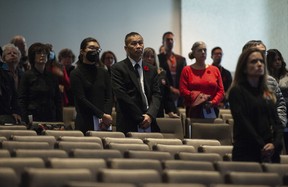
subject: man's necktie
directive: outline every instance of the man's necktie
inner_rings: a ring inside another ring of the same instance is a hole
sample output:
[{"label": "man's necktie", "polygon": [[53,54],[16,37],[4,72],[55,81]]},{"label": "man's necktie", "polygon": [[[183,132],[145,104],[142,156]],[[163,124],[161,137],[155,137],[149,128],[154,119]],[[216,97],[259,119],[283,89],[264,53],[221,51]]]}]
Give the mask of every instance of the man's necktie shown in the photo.
[{"label": "man's necktie", "polygon": [[134,66],[136,77],[137,75],[138,80],[141,90],[141,95],[145,111],[147,110],[148,103],[147,102],[147,98],[145,94],[145,91],[143,90],[144,88],[144,84],[143,86],[143,87],[142,87],[140,79],[140,75],[138,70],[140,67],[140,66],[137,62]]}]

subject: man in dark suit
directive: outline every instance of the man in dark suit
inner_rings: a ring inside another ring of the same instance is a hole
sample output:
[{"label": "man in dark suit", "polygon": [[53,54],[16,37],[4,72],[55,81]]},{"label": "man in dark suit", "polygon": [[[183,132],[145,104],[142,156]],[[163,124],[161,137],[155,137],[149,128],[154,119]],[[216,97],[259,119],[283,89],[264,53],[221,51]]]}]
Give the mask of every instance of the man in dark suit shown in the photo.
[{"label": "man in dark suit", "polygon": [[[112,87],[117,100],[117,117],[116,121],[117,125],[117,130],[125,133],[130,132],[159,132],[160,130],[155,119],[157,115],[161,100],[161,95],[158,82],[158,76],[156,67],[142,61],[142,55],[144,47],[143,37],[139,33],[131,32],[125,36],[125,44],[124,48],[127,54],[127,58],[115,64],[111,67],[111,71]],[[138,66],[138,69],[133,69]]]},{"label": "man in dark suit", "polygon": [[160,67],[162,67],[166,72],[168,81],[169,81],[171,91],[174,96],[175,102],[177,107],[184,107],[183,103],[183,99],[180,95],[179,88],[179,83],[180,77],[182,70],[187,64],[186,65],[186,60],[183,56],[176,54],[173,52],[174,40],[174,34],[171,32],[166,32],[165,34],[164,32],[162,39],[162,43],[165,49],[165,52],[158,55],[159,63]]}]

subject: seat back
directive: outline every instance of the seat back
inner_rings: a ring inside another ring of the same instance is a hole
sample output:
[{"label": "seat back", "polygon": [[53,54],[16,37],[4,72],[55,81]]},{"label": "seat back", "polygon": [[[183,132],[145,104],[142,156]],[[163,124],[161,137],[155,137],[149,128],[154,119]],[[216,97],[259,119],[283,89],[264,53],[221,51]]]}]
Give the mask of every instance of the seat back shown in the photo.
[{"label": "seat back", "polygon": [[219,140],[213,139],[183,139],[182,142],[183,140],[183,144],[187,145],[191,145],[194,146],[195,149],[198,150],[198,147],[204,145],[216,146],[220,146],[221,144]]},{"label": "seat back", "polygon": [[123,158],[123,156],[119,150],[107,149],[90,150],[88,149],[75,149],[70,152],[71,157],[76,158],[101,158],[105,159],[116,158]]},{"label": "seat back", "polygon": [[167,161],[163,161],[163,165],[164,169],[173,170],[194,170],[211,171],[215,171],[214,167],[212,162],[200,161],[196,161],[178,160],[165,160]]},{"label": "seat back", "polygon": [[255,162],[239,162],[233,161],[229,162],[225,161],[217,161],[219,162],[215,162],[215,169],[221,173],[222,175],[226,175],[225,174],[233,171],[242,172],[261,172],[263,171],[261,166],[259,163]]},{"label": "seat back", "polygon": [[85,135],[80,131],[78,130],[45,130],[41,132],[43,133],[41,134],[46,135],[53,136],[57,139],[61,136],[72,136],[81,137]]},{"label": "seat back", "polygon": [[99,171],[98,177],[98,181],[101,182],[117,183],[117,185],[120,183],[131,183],[137,185],[147,183],[162,183],[160,174],[156,170],[150,169],[135,169],[131,170],[125,169],[103,169]]},{"label": "seat back", "polygon": [[161,161],[166,160],[170,160],[174,159],[170,153],[169,152],[153,151],[149,151],[129,150],[124,152],[124,156],[125,158],[148,159],[160,160]]},{"label": "seat back", "polygon": [[20,185],[20,181],[21,181],[20,179],[12,168],[8,168],[7,166],[7,168],[3,167],[3,169],[1,166],[0,171],[0,175],[1,187],[19,187]]},{"label": "seat back", "polygon": [[143,144],[143,140],[142,140],[138,138],[120,138],[108,137],[104,137],[106,138],[102,138],[103,144],[105,148],[109,143],[112,143],[127,144]]},{"label": "seat back", "polygon": [[6,158],[11,157],[10,152],[9,150],[0,150],[0,158]]},{"label": "seat back", "polygon": [[0,125],[0,130],[27,130],[27,127],[24,125]]},{"label": "seat back", "polygon": [[163,181],[169,183],[194,183],[203,184],[208,186],[211,184],[223,183],[223,179],[219,172],[213,171],[207,171],[179,170],[165,170],[163,173]]},{"label": "seat back", "polygon": [[58,139],[58,141],[73,142],[92,142],[97,143],[103,147],[103,146],[101,138],[97,137],[87,136],[89,137],[85,136],[83,137],[67,136],[60,136]]},{"label": "seat back", "polygon": [[182,139],[184,138],[183,129],[182,123],[180,118],[156,118],[156,121],[160,129],[160,132],[163,134],[164,138],[175,138]]},{"label": "seat back", "polygon": [[54,136],[21,136],[15,135],[10,138],[14,141],[34,142],[46,142],[48,143],[50,148],[53,149],[56,142],[56,140]]},{"label": "seat back", "polygon": [[18,141],[2,141],[4,142],[0,142],[0,146],[2,149],[6,149],[10,151],[10,152],[16,149],[52,149],[49,144],[48,142],[34,142]]},{"label": "seat back", "polygon": [[232,145],[228,145],[214,146],[205,145],[198,147],[198,152],[203,153],[216,153],[220,155],[222,159],[225,154],[229,154],[232,153],[233,146]]},{"label": "seat back", "polygon": [[210,161],[208,162],[222,161],[222,157],[217,153],[192,153],[184,152],[180,152],[175,154],[175,159],[179,160],[183,160],[200,161]]},{"label": "seat back", "polygon": [[62,142],[58,142],[55,144],[55,148],[62,149],[60,150],[64,150],[68,153],[70,153],[71,150],[76,149],[103,149],[102,144],[101,145],[95,142],[74,142],[60,141]]},{"label": "seat back", "polygon": [[51,149],[48,150],[46,149],[33,150],[29,149],[19,149],[12,151],[12,153],[11,153],[13,157],[24,158],[31,158],[35,157],[43,159],[45,161],[46,161],[50,158],[68,158],[68,156],[67,152],[63,150]]},{"label": "seat back", "polygon": [[148,145],[144,144],[126,144],[114,143],[110,143],[105,147],[108,149],[115,149],[120,151],[123,156],[124,154],[124,152],[130,150],[137,150],[148,151],[150,150]]},{"label": "seat back", "polygon": [[22,181],[23,187],[62,187],[67,183],[70,181],[95,181],[95,178],[88,169],[61,169],[41,168],[43,169],[35,168],[29,168],[31,169],[26,169],[23,174]]},{"label": "seat back", "polygon": [[218,140],[221,144],[222,145],[232,145],[232,132],[231,125],[226,124],[204,123],[192,123],[191,126],[192,135],[192,139],[214,139]]},{"label": "seat back", "polygon": [[143,140],[146,138],[164,138],[163,134],[162,133],[152,132],[128,132],[127,135],[127,137],[135,138],[139,138]]},{"label": "seat back", "polygon": [[161,144],[157,144],[153,146],[153,150],[157,151],[161,151],[168,152],[174,157],[176,153],[182,152],[186,152],[195,153],[196,151],[194,147],[193,146],[185,145],[167,145]]},{"label": "seat back", "polygon": [[275,173],[271,173],[255,172],[231,172],[225,175],[225,182],[228,183],[240,185],[262,185],[277,186],[282,185],[282,181],[279,175]]},{"label": "seat back", "polygon": [[[107,182],[103,183],[95,182],[69,182],[64,186],[67,187],[115,187],[115,183],[111,183]],[[118,182],[117,187],[136,187],[138,186],[130,183],[119,183]]]},{"label": "seat back", "polygon": [[125,138],[125,134],[123,132],[109,131],[88,131],[84,134],[86,134],[86,136],[92,136],[101,138],[110,137],[121,138]]},{"label": "seat back", "polygon": [[155,170],[159,172],[162,172],[162,166],[160,161],[159,160],[145,159],[132,159],[118,158],[114,158],[116,159],[112,159],[108,160],[107,164],[109,168],[114,169],[151,169]]},{"label": "seat back", "polygon": [[262,166],[264,172],[272,173],[276,173],[282,178],[287,172],[288,174],[288,164],[280,164],[272,163],[274,164],[270,163],[263,163]]},{"label": "seat back", "polygon": [[168,138],[158,139],[160,138],[146,138],[144,139],[144,143],[146,143],[150,148],[152,151],[153,146],[157,144],[173,145],[183,145],[182,141],[180,139],[174,138],[172,139],[171,137],[170,139]]},{"label": "seat back", "polygon": [[107,168],[106,161],[103,159],[85,158],[52,158],[47,160],[47,167],[62,169],[60,168],[67,169],[89,169],[92,175],[92,176],[96,176],[99,169]]},{"label": "seat back", "polygon": [[0,158],[0,168],[4,167],[8,167],[14,169],[15,172],[18,178],[20,179],[23,172],[25,168],[45,168],[45,164],[44,161],[40,158]]},{"label": "seat back", "polygon": [[7,141],[8,140],[12,137],[11,136],[17,135],[22,136],[35,136],[37,135],[36,131],[32,130],[0,130],[0,136],[6,137]]}]

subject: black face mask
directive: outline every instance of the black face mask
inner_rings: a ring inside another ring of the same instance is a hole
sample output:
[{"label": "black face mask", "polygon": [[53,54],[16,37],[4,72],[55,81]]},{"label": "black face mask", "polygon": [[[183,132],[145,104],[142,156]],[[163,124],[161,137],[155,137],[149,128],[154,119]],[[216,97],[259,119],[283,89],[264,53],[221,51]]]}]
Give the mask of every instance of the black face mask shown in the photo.
[{"label": "black face mask", "polygon": [[86,54],[87,61],[88,60],[91,62],[98,62],[99,60],[99,51],[97,51],[91,50],[93,51],[88,51]]}]

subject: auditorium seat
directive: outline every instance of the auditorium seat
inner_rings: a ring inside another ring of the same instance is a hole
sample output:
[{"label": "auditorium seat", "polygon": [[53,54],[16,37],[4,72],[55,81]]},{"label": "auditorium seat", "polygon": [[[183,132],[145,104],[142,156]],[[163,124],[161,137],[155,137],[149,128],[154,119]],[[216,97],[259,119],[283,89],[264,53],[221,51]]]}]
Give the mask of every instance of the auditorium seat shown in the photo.
[{"label": "auditorium seat", "polygon": [[225,161],[217,161],[219,162],[215,162],[215,169],[220,172],[223,176],[227,173],[234,171],[239,172],[263,172],[262,168],[260,164],[256,162],[239,162],[233,161],[229,162]]},{"label": "auditorium seat", "polygon": [[45,168],[45,164],[43,160],[40,158],[0,158],[0,168],[4,167],[13,168],[18,178],[20,179],[23,172],[25,168]]},{"label": "auditorium seat", "polygon": [[1,150],[0,148],[0,158],[6,158],[11,157],[10,151],[5,149]]},{"label": "auditorium seat", "polygon": [[72,136],[81,137],[85,135],[80,131],[78,130],[45,130],[41,132],[43,133],[41,134],[46,135],[53,136],[57,139],[61,136]]},{"label": "auditorium seat", "polygon": [[4,142],[0,142],[0,148],[10,150],[8,151],[12,151],[16,149],[52,149],[49,145],[49,143],[47,142],[35,142],[19,141],[2,141]]},{"label": "auditorium seat", "polygon": [[161,176],[156,170],[150,169],[135,169],[131,170],[125,169],[103,169],[99,171],[98,177],[98,181],[101,182],[118,183],[114,185],[116,186],[120,183],[131,183],[137,185],[147,183],[162,183]]},{"label": "auditorium seat", "polygon": [[164,138],[174,138],[183,139],[184,137],[182,123],[180,118],[156,118],[156,121],[160,129],[160,131],[163,135]]},{"label": "auditorium seat", "polygon": [[230,172],[225,175],[225,182],[229,184],[246,185],[267,185],[275,187],[281,185],[282,185],[282,180],[278,174],[274,173],[255,172]]},{"label": "auditorium seat", "polygon": [[103,144],[101,138],[97,137],[87,136],[82,137],[70,136],[61,136],[56,140],[60,141],[71,142],[92,142],[97,143],[103,147]]},{"label": "auditorium seat", "polygon": [[103,159],[85,158],[50,158],[46,163],[47,167],[50,168],[55,168],[62,169],[60,168],[67,169],[89,169],[92,175],[96,177],[98,170],[103,168],[107,168],[106,161]]},{"label": "auditorium seat", "polygon": [[185,137],[188,138],[192,138],[192,124],[195,123],[201,123],[218,124],[222,124],[224,123],[222,119],[220,118],[204,118],[206,119],[198,118],[186,118],[185,121],[185,134],[186,132]]},{"label": "auditorium seat", "polygon": [[92,181],[90,182],[95,181],[95,176],[92,176],[90,170],[86,169],[64,169],[38,168],[29,168],[31,169],[27,169],[23,172],[22,181],[23,187],[62,187],[67,183],[71,181]]},{"label": "auditorium seat", "polygon": [[232,153],[233,146],[231,145],[225,145],[215,146],[203,145],[199,147],[198,148],[198,152],[201,153],[218,153],[221,157],[223,160],[223,156],[226,154]]},{"label": "auditorium seat", "polygon": [[150,148],[152,151],[153,146],[157,144],[173,145],[183,145],[182,141],[180,140],[182,139],[174,138],[162,138],[164,139],[160,138],[162,139],[156,138],[146,138],[143,140],[145,144],[146,143]]},{"label": "auditorium seat", "polygon": [[62,142],[58,142],[55,144],[55,148],[58,149],[64,150],[69,154],[71,150],[76,149],[103,149],[102,145],[99,144],[95,142],[68,142],[60,141]]},{"label": "auditorium seat", "polygon": [[141,186],[142,187],[207,187],[206,185],[193,183],[185,183],[187,184],[183,183],[179,184],[180,183],[148,183]]},{"label": "auditorium seat", "polygon": [[70,152],[70,156],[74,158],[101,158],[105,159],[116,158],[123,158],[123,156],[119,150],[114,149],[100,149],[96,150],[82,149],[75,149]]},{"label": "auditorium seat", "polygon": [[163,134],[162,133],[152,132],[128,132],[127,135],[127,137],[135,138],[139,138],[143,140],[146,138],[164,138]]},{"label": "auditorium seat", "polygon": [[170,153],[169,152],[155,151],[145,151],[133,150],[129,150],[124,152],[124,156],[125,158],[134,159],[153,159],[162,161],[165,160],[172,160],[174,159]]},{"label": "auditorium seat", "polygon": [[211,171],[215,171],[214,167],[212,162],[204,161],[196,161],[178,160],[165,160],[167,161],[162,161],[164,170],[165,169],[172,170],[194,170]]},{"label": "auditorium seat", "polygon": [[159,160],[149,159],[130,159],[120,158],[116,158],[114,159],[109,159],[107,162],[108,167],[112,169],[151,169],[155,170],[159,172],[162,172],[162,166],[160,161]]},{"label": "auditorium seat", "polygon": [[222,144],[217,140],[215,139],[183,139],[182,141],[184,145],[190,145],[194,146],[195,149],[198,150],[198,147],[203,145],[218,146]]},{"label": "auditorium seat", "polygon": [[84,134],[87,136],[90,136],[102,138],[109,137],[121,138],[125,138],[125,134],[123,132],[109,131],[88,131]]},{"label": "auditorium seat", "polygon": [[[111,183],[107,182],[108,183],[91,182],[69,182],[64,186],[67,187],[115,187],[115,183]],[[117,183],[116,187],[137,187],[139,186],[129,183]]]},{"label": "auditorium seat", "polygon": [[110,143],[104,148],[111,149],[115,149],[120,151],[123,156],[124,154],[124,152],[128,150],[136,150],[149,151],[150,149],[148,145],[146,144],[128,144],[114,143]]},{"label": "auditorium seat", "polygon": [[214,139],[218,140],[221,144],[222,145],[232,145],[232,129],[231,125],[223,123],[222,124],[210,123],[192,123],[191,126],[191,138],[194,139]]},{"label": "auditorium seat", "polygon": [[183,160],[200,161],[207,161],[211,162],[222,161],[222,157],[217,153],[194,153],[184,152],[180,152],[175,154],[175,159],[178,160]]},{"label": "auditorium seat", "polygon": [[219,172],[213,171],[207,171],[179,170],[164,170],[163,175],[163,181],[167,183],[196,183],[203,184],[208,186],[211,184],[224,183],[224,181],[222,177]]},{"label": "auditorium seat", "polygon": [[288,155],[280,155],[280,163],[283,164],[288,164]]},{"label": "auditorium seat", "polygon": [[0,167],[0,179],[1,183],[0,186],[3,187],[19,187],[20,185],[21,180],[19,176],[18,178],[17,175],[13,169],[12,168]]},{"label": "auditorium seat", "polygon": [[271,173],[276,173],[281,177],[283,177],[287,172],[288,174],[288,164],[284,164],[270,163],[262,163],[262,167],[264,172]]},{"label": "auditorium seat", "polygon": [[15,135],[10,138],[14,141],[34,142],[46,142],[48,143],[50,148],[53,149],[56,142],[56,140],[54,136],[21,136]]},{"label": "auditorium seat", "polygon": [[8,139],[4,136],[0,136],[0,141],[4,141]]},{"label": "auditorium seat", "polygon": [[2,136],[6,137],[7,141],[8,140],[12,137],[11,136],[17,135],[22,136],[37,136],[37,135],[36,131],[32,130],[0,130],[0,136]]},{"label": "auditorium seat", "polygon": [[143,144],[143,140],[142,140],[138,138],[120,138],[108,137],[104,137],[106,138],[102,138],[103,144],[104,148],[105,147],[110,143],[128,144]]},{"label": "auditorium seat", "polygon": [[18,149],[13,151],[12,151],[11,155],[14,157],[23,158],[31,158],[35,157],[43,159],[45,161],[46,161],[50,158],[68,158],[68,156],[67,152],[63,150],[53,149],[40,149],[36,150],[26,149]]},{"label": "auditorium seat", "polygon": [[0,125],[0,130],[27,130],[27,127],[24,125]]},{"label": "auditorium seat", "polygon": [[169,152],[174,158],[175,156],[175,154],[181,152],[186,152],[195,153],[196,151],[194,147],[193,146],[183,145],[167,145],[161,144],[157,144],[153,146],[153,150],[156,151],[160,151]]}]

